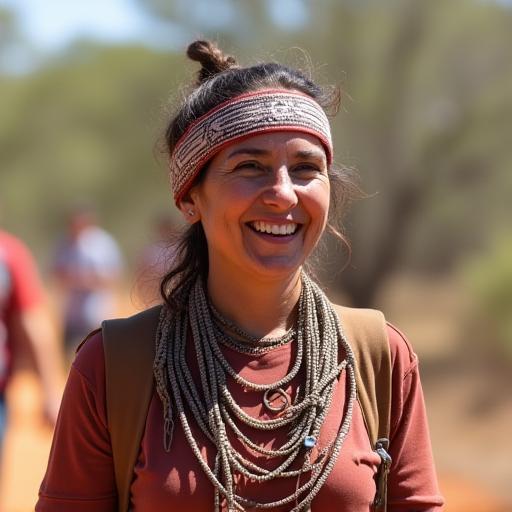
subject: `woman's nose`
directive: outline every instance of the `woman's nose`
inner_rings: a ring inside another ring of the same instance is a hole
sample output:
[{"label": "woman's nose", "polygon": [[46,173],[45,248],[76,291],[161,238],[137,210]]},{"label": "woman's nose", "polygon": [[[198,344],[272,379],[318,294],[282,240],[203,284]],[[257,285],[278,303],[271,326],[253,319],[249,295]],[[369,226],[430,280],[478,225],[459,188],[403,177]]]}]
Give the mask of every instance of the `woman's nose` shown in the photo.
[{"label": "woman's nose", "polygon": [[289,209],[297,205],[298,199],[294,184],[290,176],[287,166],[282,166],[271,174],[272,178],[263,194],[263,200],[265,204],[283,209]]}]

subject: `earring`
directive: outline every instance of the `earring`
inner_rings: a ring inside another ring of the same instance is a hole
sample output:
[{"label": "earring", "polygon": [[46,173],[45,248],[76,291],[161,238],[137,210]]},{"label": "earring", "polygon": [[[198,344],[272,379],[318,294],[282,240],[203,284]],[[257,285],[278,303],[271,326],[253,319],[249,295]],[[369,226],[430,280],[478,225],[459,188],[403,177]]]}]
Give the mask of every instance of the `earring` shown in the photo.
[{"label": "earring", "polygon": [[195,214],[195,213],[193,209],[189,209],[187,212],[189,216],[194,216]]}]

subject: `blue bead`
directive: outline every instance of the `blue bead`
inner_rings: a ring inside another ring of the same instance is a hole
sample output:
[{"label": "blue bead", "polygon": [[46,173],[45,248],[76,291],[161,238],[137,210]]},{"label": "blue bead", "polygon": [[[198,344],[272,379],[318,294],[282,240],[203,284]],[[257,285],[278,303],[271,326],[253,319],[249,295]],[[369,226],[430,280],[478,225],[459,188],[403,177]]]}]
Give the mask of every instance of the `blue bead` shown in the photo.
[{"label": "blue bead", "polygon": [[304,446],[307,448],[313,448],[316,444],[316,438],[313,436],[306,436],[304,439]]}]

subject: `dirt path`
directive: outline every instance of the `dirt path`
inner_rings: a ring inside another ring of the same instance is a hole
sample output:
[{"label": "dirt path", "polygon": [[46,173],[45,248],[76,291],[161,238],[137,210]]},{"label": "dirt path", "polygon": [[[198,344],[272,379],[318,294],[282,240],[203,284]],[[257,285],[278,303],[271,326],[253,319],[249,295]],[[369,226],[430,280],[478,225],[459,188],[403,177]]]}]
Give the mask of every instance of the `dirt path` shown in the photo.
[{"label": "dirt path", "polygon": [[40,395],[36,380],[31,373],[23,372],[13,378],[8,397],[10,406],[8,430],[6,436],[3,455],[0,501],[0,512],[28,512],[34,509],[38,488],[44,473],[51,442],[51,430],[42,423],[38,413],[39,407]]}]

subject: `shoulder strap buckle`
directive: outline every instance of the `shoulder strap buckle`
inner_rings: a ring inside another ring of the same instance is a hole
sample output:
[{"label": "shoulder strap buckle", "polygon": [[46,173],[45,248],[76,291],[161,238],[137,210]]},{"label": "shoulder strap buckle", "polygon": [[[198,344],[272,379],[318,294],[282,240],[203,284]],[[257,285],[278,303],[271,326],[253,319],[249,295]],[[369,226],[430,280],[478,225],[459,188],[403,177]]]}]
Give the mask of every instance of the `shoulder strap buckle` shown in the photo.
[{"label": "shoulder strap buckle", "polygon": [[389,447],[389,440],[386,438],[379,438],[375,445],[375,451],[382,460],[376,475],[376,485],[377,489],[373,504],[374,510],[379,511],[385,511],[387,499],[387,480],[390,469],[393,460],[387,450]]}]

